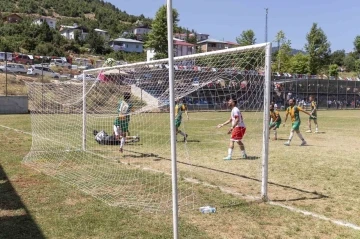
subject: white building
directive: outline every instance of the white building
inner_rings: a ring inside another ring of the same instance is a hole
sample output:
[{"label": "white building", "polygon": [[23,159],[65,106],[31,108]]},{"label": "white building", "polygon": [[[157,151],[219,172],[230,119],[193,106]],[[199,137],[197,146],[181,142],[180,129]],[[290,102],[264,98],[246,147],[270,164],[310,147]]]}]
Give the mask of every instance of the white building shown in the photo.
[{"label": "white building", "polygon": [[49,25],[50,28],[55,29],[56,27],[57,20],[54,18],[42,16],[37,18],[32,22],[35,24],[40,25],[45,22]]},{"label": "white building", "polygon": [[[88,31],[85,27],[79,26],[75,23],[73,26],[69,26],[61,25],[60,30],[59,30],[61,35],[65,37],[65,38],[69,40],[74,39],[75,35],[75,31],[78,30],[80,34],[80,38],[83,40],[85,40],[86,36],[88,35]],[[110,37],[107,31],[100,29],[94,29],[95,32],[103,37],[104,37],[105,40],[108,41]]]},{"label": "white building", "polygon": [[135,29],[134,27],[133,34],[136,35],[137,39],[137,40],[141,40],[143,39],[143,35],[148,34],[151,30],[150,28],[146,27],[136,27]]},{"label": "white building", "polygon": [[[188,43],[183,40],[175,38],[174,39],[174,57],[195,54],[196,50],[196,46],[193,44]],[[156,54],[157,53],[153,50],[155,49],[147,49],[147,61],[153,61]]]},{"label": "white building", "polygon": [[79,26],[76,24],[72,25],[74,26],[69,26],[61,25],[59,30],[61,35],[65,37],[65,38],[69,40],[74,39],[75,39],[75,31],[78,30],[80,34],[80,38],[84,41],[88,33],[87,29],[81,26]]},{"label": "white building", "polygon": [[97,33],[101,36],[107,41],[108,41],[110,37],[109,36],[108,32],[104,30],[100,29],[94,29],[96,33]]},{"label": "white building", "polygon": [[143,51],[143,42],[137,40],[122,38],[118,38],[113,40],[112,39],[109,43],[109,46],[115,51],[133,52],[142,53]]}]

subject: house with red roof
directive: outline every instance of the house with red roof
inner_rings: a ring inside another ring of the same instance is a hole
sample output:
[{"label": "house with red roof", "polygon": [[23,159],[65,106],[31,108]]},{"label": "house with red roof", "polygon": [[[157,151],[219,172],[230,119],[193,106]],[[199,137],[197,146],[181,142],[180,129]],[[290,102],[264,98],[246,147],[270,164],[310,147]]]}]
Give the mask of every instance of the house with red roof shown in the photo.
[{"label": "house with red roof", "polygon": [[[174,57],[180,56],[184,56],[188,55],[195,54],[196,50],[196,45],[192,44],[180,39],[174,38],[173,37],[174,51]],[[152,61],[154,58],[156,54],[157,53],[153,50],[155,49],[147,49],[147,61]]]}]

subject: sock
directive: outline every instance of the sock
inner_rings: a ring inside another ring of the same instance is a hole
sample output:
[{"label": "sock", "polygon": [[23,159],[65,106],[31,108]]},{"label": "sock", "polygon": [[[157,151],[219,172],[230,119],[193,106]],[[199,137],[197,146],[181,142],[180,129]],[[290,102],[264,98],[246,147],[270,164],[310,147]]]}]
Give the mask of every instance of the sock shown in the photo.
[{"label": "sock", "polygon": [[232,150],[232,148],[228,148],[228,156],[231,157],[232,155],[233,148]]},{"label": "sock", "polygon": [[297,134],[299,138],[303,141],[304,141],[304,139],[301,133],[299,131]]},{"label": "sock", "polygon": [[123,147],[125,143],[125,137],[122,137],[120,143],[120,148],[124,148]]},{"label": "sock", "polygon": [[242,155],[245,155],[246,154],[245,150],[241,150]]},{"label": "sock", "polygon": [[275,129],[274,134],[275,138],[277,138],[277,131]]},{"label": "sock", "polygon": [[182,135],[184,137],[185,137],[185,133],[184,133],[181,131],[177,132]]},{"label": "sock", "polygon": [[316,124],[316,131],[318,131],[318,126]]},{"label": "sock", "polygon": [[295,133],[291,132],[288,140],[290,143],[292,139],[294,134]]}]

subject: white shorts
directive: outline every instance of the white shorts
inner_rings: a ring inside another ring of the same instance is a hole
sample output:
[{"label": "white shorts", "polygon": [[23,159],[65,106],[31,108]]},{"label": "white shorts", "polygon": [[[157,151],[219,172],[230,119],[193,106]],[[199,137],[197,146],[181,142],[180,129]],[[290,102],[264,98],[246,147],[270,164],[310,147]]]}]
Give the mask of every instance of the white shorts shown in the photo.
[{"label": "white shorts", "polygon": [[122,136],[123,135],[123,131],[122,133],[120,126],[115,126],[114,124],[113,129],[113,130],[115,134],[115,136]]}]

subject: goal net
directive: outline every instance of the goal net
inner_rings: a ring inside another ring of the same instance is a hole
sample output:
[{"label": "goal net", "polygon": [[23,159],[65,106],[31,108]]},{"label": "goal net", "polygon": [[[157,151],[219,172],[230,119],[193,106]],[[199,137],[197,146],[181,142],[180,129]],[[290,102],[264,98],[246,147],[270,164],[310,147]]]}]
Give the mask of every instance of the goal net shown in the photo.
[{"label": "goal net", "polygon": [[[43,84],[37,83],[28,83],[32,131],[32,147],[24,162],[35,169],[75,186],[84,192],[114,206],[122,206],[154,211],[162,211],[171,210],[171,166],[168,63],[166,59],[162,60],[115,66],[109,58],[106,67],[86,71],[76,79]],[[203,202],[195,185],[203,184],[232,189],[246,195],[260,195],[261,172],[261,155],[263,148],[264,92],[266,52],[269,44],[260,44],[252,46],[236,48],[175,58],[174,87],[178,108],[187,109],[189,121],[185,112],[181,111],[176,119],[179,132],[177,136],[178,192],[180,209],[197,207]],[[247,129],[244,139],[248,160],[237,160],[240,156],[240,149],[235,145],[232,161],[224,161],[223,157],[227,155],[229,141],[228,128],[216,129],[217,125],[226,121],[230,116],[230,110],[226,102],[230,98],[237,99],[238,107],[242,112]]]}]

